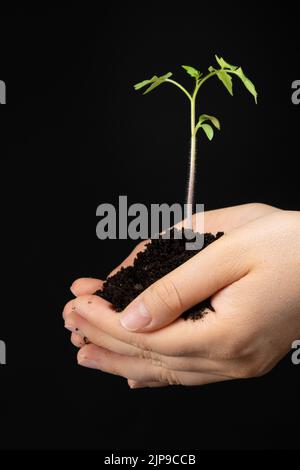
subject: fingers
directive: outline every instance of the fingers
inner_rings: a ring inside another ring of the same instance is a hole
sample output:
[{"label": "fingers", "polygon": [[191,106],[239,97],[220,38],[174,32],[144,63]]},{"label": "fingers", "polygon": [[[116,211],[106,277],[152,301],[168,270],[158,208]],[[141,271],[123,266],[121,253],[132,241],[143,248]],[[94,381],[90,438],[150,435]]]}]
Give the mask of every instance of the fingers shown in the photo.
[{"label": "fingers", "polygon": [[[188,356],[169,356],[152,351],[148,348],[144,349],[136,347],[118,340],[92,326],[78,315],[72,313],[68,319],[68,322],[72,321],[77,325],[77,329],[80,333],[72,333],[71,340],[76,347],[83,347],[86,343],[84,335],[88,335],[89,341],[95,345],[116,353],[133,357],[144,359],[151,364],[158,364],[167,369],[173,369],[178,371],[199,372],[211,374],[220,374],[225,376],[227,370],[230,370],[227,361],[209,359],[200,357],[196,355],[192,357]],[[224,348],[227,347],[223,340]],[[189,335],[190,340],[193,339]]]},{"label": "fingers", "polygon": [[88,294],[92,294],[101,289],[103,284],[103,281],[99,279],[89,278],[80,278],[76,280],[75,280],[71,286],[70,289],[72,293],[76,296],[78,296]]},{"label": "fingers", "polygon": [[144,359],[131,357],[118,354],[91,344],[82,348],[78,354],[78,363],[83,366],[101,370],[112,374],[121,376],[136,382],[140,382],[146,384],[160,383],[164,385],[202,385],[219,381],[228,380],[228,378],[220,375],[205,374],[192,372],[185,372],[170,370],[158,365],[151,364]]},{"label": "fingers", "polygon": [[[98,305],[94,312],[89,312],[85,319],[73,309],[74,302],[70,301],[66,306],[63,314],[67,328],[74,332],[72,336],[72,341],[78,348],[83,346],[82,338],[86,337],[94,344],[117,353],[145,359],[155,364],[160,363],[164,368],[185,371],[196,371],[226,375],[226,362],[220,361],[218,351],[226,348],[231,335],[231,331],[223,326],[223,322],[218,320],[219,316],[217,312],[211,315],[207,315],[203,321],[193,322],[178,320],[166,328],[151,333],[134,333],[128,332],[121,327],[116,314],[111,312],[106,301],[100,298],[95,298],[94,302]],[[82,297],[76,301],[82,303]],[[87,303],[88,309],[93,304]]]},{"label": "fingers", "polygon": [[156,330],[171,323],[185,311],[203,300],[208,298],[219,290],[243,277],[249,269],[244,247],[240,244],[238,236],[225,235],[173,271],[154,283],[135,299],[121,314],[120,321],[123,327],[131,331],[147,332]]},{"label": "fingers", "polygon": [[72,344],[78,348],[80,348],[84,346],[86,344],[84,339],[85,338],[80,335],[76,333],[72,333],[71,336],[71,340]]},{"label": "fingers", "polygon": [[140,358],[133,358],[129,356],[119,354],[91,344],[83,347],[78,354],[78,362],[79,364],[87,367],[99,369],[105,372],[135,380],[142,381],[160,381],[160,368],[154,366]]},{"label": "fingers", "polygon": [[169,385],[168,383],[156,382],[141,382],[129,379],[127,381],[129,386],[131,389],[142,388],[150,388],[165,387]]},{"label": "fingers", "polygon": [[65,320],[65,327],[72,332],[71,341],[76,347],[83,347],[88,341],[97,345],[118,353],[122,354],[138,356],[140,352],[134,346],[112,337],[94,326],[72,310],[72,302],[69,302],[64,309],[63,316]]},{"label": "fingers", "polygon": [[[105,333],[113,338],[144,351],[174,357],[193,356],[210,358],[213,352],[218,350],[220,346],[227,343],[231,334],[231,324],[222,322],[222,315],[216,311],[208,314],[200,321],[195,322],[178,319],[166,328],[162,328],[158,330],[146,333],[141,333],[131,332],[123,328],[119,320],[120,314],[113,311],[109,303],[97,296],[90,295],[88,296],[82,296],[72,300],[66,306],[63,314],[66,319],[68,313],[72,312],[78,314],[78,318],[81,317],[89,324],[101,333]],[[93,332],[86,329],[85,334],[90,340],[94,342],[91,336]],[[78,323],[77,326],[83,328],[82,324]]]}]

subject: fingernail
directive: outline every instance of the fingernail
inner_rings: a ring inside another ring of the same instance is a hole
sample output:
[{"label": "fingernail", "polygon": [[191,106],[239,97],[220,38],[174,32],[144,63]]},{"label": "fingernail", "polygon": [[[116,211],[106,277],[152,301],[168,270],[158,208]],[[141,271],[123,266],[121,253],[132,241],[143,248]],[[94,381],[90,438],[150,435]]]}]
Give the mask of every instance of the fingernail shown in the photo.
[{"label": "fingernail", "polygon": [[131,306],[129,306],[125,314],[120,319],[122,326],[127,329],[133,331],[144,327],[148,325],[151,321],[151,317],[143,301],[139,301],[139,302]]},{"label": "fingernail", "polygon": [[79,358],[78,361],[79,365],[89,368],[98,369],[98,366],[96,361],[85,358]]},{"label": "fingernail", "polygon": [[127,382],[129,387],[132,389],[136,388],[136,387],[138,383],[139,382],[137,382],[133,380],[128,379]]},{"label": "fingernail", "polygon": [[136,381],[129,382],[128,380],[128,384],[130,388],[130,389],[145,388],[147,387],[147,385],[141,382],[134,382]]}]

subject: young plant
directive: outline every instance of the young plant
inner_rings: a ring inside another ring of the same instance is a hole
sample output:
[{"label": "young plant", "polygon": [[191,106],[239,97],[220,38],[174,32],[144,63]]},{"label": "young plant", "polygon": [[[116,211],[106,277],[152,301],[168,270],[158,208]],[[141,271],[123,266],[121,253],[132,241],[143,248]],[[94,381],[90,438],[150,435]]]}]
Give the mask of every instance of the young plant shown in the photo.
[{"label": "young plant", "polygon": [[161,76],[154,76],[150,79],[141,82],[134,85],[135,91],[147,86],[149,87],[142,94],[146,94],[153,90],[163,83],[171,83],[180,89],[186,96],[190,102],[191,116],[191,136],[190,163],[188,185],[186,204],[187,204],[187,226],[192,229],[192,217],[194,197],[195,175],[196,153],[196,142],[197,132],[201,129],[206,135],[209,140],[213,140],[214,132],[213,126],[220,131],[220,122],[216,117],[206,114],[201,114],[196,122],[196,99],[201,86],[211,77],[216,76],[223,84],[231,95],[233,95],[232,76],[234,75],[241,79],[246,88],[253,96],[257,104],[257,93],[254,85],[245,75],[241,67],[231,65],[222,58],[215,55],[219,68],[211,66],[208,69],[208,73],[205,75],[195,68],[190,66],[182,65],[185,70],[195,81],[195,86],[192,93],[188,92],[182,85],[170,78],[173,74],[170,72]]}]

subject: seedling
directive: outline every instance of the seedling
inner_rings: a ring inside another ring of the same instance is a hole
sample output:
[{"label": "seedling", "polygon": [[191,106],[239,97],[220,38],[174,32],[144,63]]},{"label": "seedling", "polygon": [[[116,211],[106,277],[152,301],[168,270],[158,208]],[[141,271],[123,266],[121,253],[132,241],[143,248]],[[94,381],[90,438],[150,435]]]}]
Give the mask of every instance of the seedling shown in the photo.
[{"label": "seedling", "polygon": [[192,216],[194,197],[195,175],[196,153],[196,144],[197,132],[201,129],[210,141],[214,135],[214,127],[220,131],[220,122],[216,117],[206,114],[201,114],[196,123],[196,99],[200,88],[209,78],[216,76],[223,84],[231,95],[233,95],[232,74],[240,78],[248,91],[252,94],[257,104],[257,93],[254,85],[245,75],[241,67],[231,65],[222,58],[215,55],[219,68],[211,66],[208,69],[208,73],[205,75],[195,68],[190,66],[182,65],[185,70],[191,77],[195,79],[195,86],[192,94],[188,91],[179,83],[170,78],[173,74],[170,72],[161,76],[154,76],[150,79],[141,82],[134,85],[135,91],[147,86],[149,86],[143,94],[146,94],[153,90],[163,83],[171,83],[180,89],[186,96],[190,102],[191,116],[191,138],[190,163],[187,196],[186,200],[187,208],[187,228],[192,229]]}]

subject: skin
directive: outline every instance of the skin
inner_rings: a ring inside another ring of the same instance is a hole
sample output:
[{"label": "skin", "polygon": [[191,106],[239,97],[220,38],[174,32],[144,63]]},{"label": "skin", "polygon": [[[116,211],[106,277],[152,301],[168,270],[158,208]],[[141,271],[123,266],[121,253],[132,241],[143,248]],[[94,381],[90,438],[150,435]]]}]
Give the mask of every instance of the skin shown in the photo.
[{"label": "skin", "polygon": [[[66,327],[72,331],[71,341],[79,348],[78,361],[80,365],[94,368],[127,378],[130,388],[166,386],[174,384],[189,385],[201,385],[220,381],[261,376],[269,371],[290,351],[292,342],[300,337],[300,212],[282,210],[262,204],[247,204],[205,213],[205,231],[225,231],[225,235],[166,276],[154,283],[137,298],[121,313],[114,312],[110,304],[92,293],[102,287],[102,281],[94,279],[79,279],[72,284],[71,291],[77,297],[66,304],[63,314]],[[152,319],[147,326],[132,331],[125,328],[121,322],[130,310],[140,308],[141,301]],[[210,311],[199,321],[184,320],[179,317],[183,311],[210,296],[215,312]],[[144,241],[113,272],[132,263],[138,251],[144,248]],[[90,344],[83,343],[83,337],[89,338]]]}]

